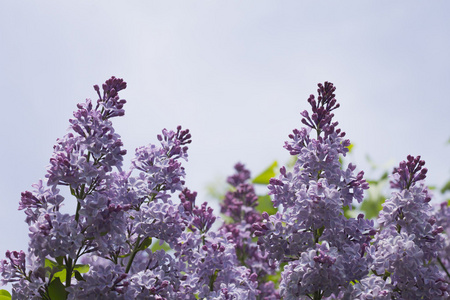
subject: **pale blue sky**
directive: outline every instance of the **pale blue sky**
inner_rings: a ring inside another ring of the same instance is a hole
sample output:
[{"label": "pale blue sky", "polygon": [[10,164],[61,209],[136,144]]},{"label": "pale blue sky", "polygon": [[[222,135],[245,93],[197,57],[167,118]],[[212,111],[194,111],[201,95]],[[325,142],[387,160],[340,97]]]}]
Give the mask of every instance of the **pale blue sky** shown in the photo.
[{"label": "pale blue sky", "polygon": [[355,146],[351,159],[361,169],[368,169],[364,155],[369,154],[377,163],[395,165],[409,154],[422,155],[429,168],[429,183],[441,186],[450,176],[450,147],[445,144],[450,137],[450,103],[447,90],[450,85],[450,24],[449,20],[450,2],[443,1],[136,1],[3,1],[0,13],[0,83],[3,115],[0,119],[1,165],[0,258],[6,250],[26,250],[28,239],[24,213],[17,210],[20,193],[44,176],[55,140],[66,133],[69,119],[78,102],[95,95],[92,85],[102,83],[112,75],[124,78],[129,87],[121,95],[127,100],[125,117],[114,121],[129,153],[127,163],[138,146],[152,142],[163,127],[174,128],[179,124],[192,131],[193,141],[190,147],[190,160],[186,165],[188,186],[199,193],[200,201],[206,200],[206,185],[231,173],[234,162],[241,161],[256,175],[275,159],[282,163],[290,157],[282,147],[292,129],[301,126],[299,112],[308,108],[306,100],[316,89],[316,83],[328,80],[337,85],[336,98],[342,104],[335,117]]}]

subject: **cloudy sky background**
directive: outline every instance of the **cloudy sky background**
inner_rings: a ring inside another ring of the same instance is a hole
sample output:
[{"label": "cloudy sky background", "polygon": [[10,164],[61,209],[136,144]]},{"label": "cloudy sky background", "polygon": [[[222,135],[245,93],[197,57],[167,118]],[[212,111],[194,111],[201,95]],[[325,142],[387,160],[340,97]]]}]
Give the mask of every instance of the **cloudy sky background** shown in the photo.
[{"label": "cloudy sky background", "polygon": [[292,129],[301,127],[299,112],[309,108],[306,100],[311,93],[316,93],[317,82],[331,81],[337,86],[336,97],[342,106],[335,113],[337,121],[355,146],[350,160],[369,175],[374,174],[365,158],[368,153],[376,163],[391,168],[409,154],[422,155],[429,169],[428,183],[441,187],[450,177],[450,145],[445,144],[450,137],[450,104],[448,93],[450,82],[450,23],[448,17],[450,2],[446,1],[220,1],[41,1],[5,1],[0,12],[0,88],[2,92],[0,127],[1,148],[0,197],[0,258],[6,250],[27,250],[27,228],[22,211],[17,211],[20,193],[44,176],[55,140],[67,133],[68,121],[77,103],[96,95],[91,85],[102,83],[112,75],[124,78],[129,87],[120,95],[127,100],[125,117],[113,120],[128,152],[127,167],[136,147],[153,142],[162,128],[174,128],[179,124],[191,130],[194,139],[190,149],[190,160],[186,165],[188,187],[199,192],[199,201],[208,200],[207,186],[224,179],[231,173],[236,162],[241,161],[256,175],[275,160],[284,163],[290,158],[283,145]]}]

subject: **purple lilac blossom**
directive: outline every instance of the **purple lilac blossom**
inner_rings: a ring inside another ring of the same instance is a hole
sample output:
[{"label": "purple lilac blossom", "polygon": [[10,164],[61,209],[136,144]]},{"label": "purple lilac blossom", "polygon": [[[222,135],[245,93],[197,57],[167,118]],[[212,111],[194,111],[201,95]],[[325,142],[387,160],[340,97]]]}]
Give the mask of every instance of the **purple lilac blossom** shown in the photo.
[{"label": "purple lilac blossom", "polygon": [[[334,97],[335,88],[332,83],[319,84],[317,101],[312,94],[308,100],[312,108],[312,115],[305,110],[300,114],[304,117],[301,122],[307,126],[299,130],[295,129],[290,136],[292,142],[286,142],[285,147],[291,154],[297,156],[297,160],[291,173],[284,166],[280,170],[281,176],[271,179],[268,187],[275,207],[279,207],[279,211],[274,215],[263,214],[264,220],[253,225],[261,249],[268,253],[269,262],[278,263],[283,262],[288,263],[281,274],[280,293],[285,299],[298,299],[302,297],[326,297],[340,294],[350,287],[350,282],[361,279],[368,274],[368,258],[365,250],[373,234],[373,222],[364,221],[362,216],[357,220],[349,221],[343,215],[343,207],[351,207],[353,200],[362,201],[364,190],[368,188],[368,184],[363,178],[363,172],[354,173],[356,167],[350,163],[345,169],[338,158],[347,154],[350,141],[344,138],[345,133],[337,128],[338,122],[333,122],[333,111],[340,106]],[[315,131],[316,137],[310,135]]]},{"label": "purple lilac blossom", "polygon": [[21,276],[26,276],[26,254],[22,251],[19,252],[15,251],[7,251],[5,255],[8,260],[4,260],[0,261],[0,273],[2,277],[1,282],[3,286],[9,282],[15,282],[20,280]]},{"label": "purple lilac blossom", "polygon": [[135,258],[131,271],[130,284],[130,288],[134,293],[134,299],[196,299],[189,286],[186,287],[184,283],[186,276],[181,273],[185,266],[181,263],[177,261],[163,250],[153,252],[149,249],[140,252]]},{"label": "purple lilac blossom", "polygon": [[13,285],[12,290],[12,299],[23,300],[39,300],[43,299],[43,295],[45,295],[46,285],[45,281],[42,276],[40,277],[31,276],[28,278],[21,278],[18,282]]},{"label": "purple lilac blossom", "polygon": [[231,234],[229,240],[235,244],[236,254],[240,264],[247,267],[258,276],[258,288],[260,300],[270,296],[277,297],[273,299],[279,299],[279,296],[273,285],[267,285],[266,276],[270,274],[274,274],[276,270],[276,266],[268,263],[267,256],[262,253],[256,242],[252,240],[252,234],[254,230],[252,226],[254,223],[258,223],[262,221],[262,214],[255,209],[258,204],[258,197],[255,193],[253,185],[249,183],[250,173],[243,164],[239,163],[234,166],[236,173],[228,177],[227,182],[232,185],[233,189],[226,193],[221,205],[221,212],[232,220],[223,224],[221,229]]},{"label": "purple lilac blossom", "polygon": [[391,198],[387,199],[383,205],[383,209],[380,213],[378,221],[382,229],[375,237],[374,242],[368,250],[373,260],[371,268],[374,274],[386,280],[392,285],[392,297],[404,299],[444,299],[449,297],[448,286],[434,261],[445,244],[441,235],[443,229],[436,222],[435,218],[432,214],[432,208],[429,202],[431,198],[428,190],[422,181],[425,179],[426,169],[422,168],[425,163],[419,157],[413,157],[409,155],[406,161],[401,162],[398,168],[394,169],[391,186],[399,190],[392,193]]},{"label": "purple lilac blossom", "polygon": [[120,170],[124,156],[127,152],[121,148],[122,144],[119,135],[115,133],[114,129],[110,120],[103,118],[102,113],[93,107],[91,99],[87,99],[86,103],[78,104],[78,110],[74,112],[74,119],[70,119],[71,127],[75,134],[69,133],[61,139],[58,139],[54,149],[53,157],[50,160],[51,165],[47,175],[49,185],[57,184],[68,185],[75,189],[79,188],[82,185],[86,185],[92,190],[102,182],[104,176],[115,167]]},{"label": "purple lilac blossom", "polygon": [[[317,101],[312,94],[308,100],[313,112],[303,111],[301,121],[306,127],[294,130],[284,148],[298,158],[292,171],[282,167],[278,178],[271,178],[268,188],[278,212],[273,215],[257,212],[258,198],[250,181],[251,175],[243,164],[235,164],[236,173],[226,180],[232,187],[221,204],[221,212],[230,219],[216,230],[212,230],[216,220],[213,210],[206,202],[198,207],[195,202],[197,194],[184,187],[185,170],[180,161],[188,159],[187,144],[191,143],[191,134],[179,126],[175,131],[164,129],[157,138],[161,145],[150,145],[138,148],[129,171],[122,171],[123,156],[127,153],[110,119],[124,114],[124,101],[117,93],[127,87],[122,79],[112,77],[100,87],[93,86],[99,98],[95,104],[89,99],[79,104],[70,121],[71,132],[56,141],[45,180],[33,185],[34,192],[23,192],[18,208],[25,211],[30,239],[28,255],[22,251],[6,251],[6,259],[0,261],[1,285],[12,283],[12,299],[48,299],[56,271],[66,270],[67,279],[63,284],[71,299],[135,299],[181,300],[208,299],[248,299],[253,300],[300,299],[449,299],[448,278],[450,243],[441,233],[450,231],[450,210],[446,204],[434,215],[430,205],[431,195],[424,183],[427,171],[421,158],[410,156],[393,171],[391,186],[397,190],[385,203],[378,219],[381,228],[376,232],[373,222],[361,216],[348,219],[344,216],[344,206],[351,208],[353,200],[361,202],[367,185],[363,172],[355,173],[356,165],[343,166],[339,159],[349,151],[350,142],[334,120],[334,110],[339,107],[334,94],[335,88],[332,83],[319,84]],[[76,214],[61,213],[60,209],[65,199],[58,193],[60,185],[67,186],[77,203]],[[267,278],[278,270],[280,275],[279,289]],[[168,243],[171,251],[154,251],[152,245]],[[90,266],[86,273],[79,273],[80,263]],[[178,192],[181,204],[171,200]]]},{"label": "purple lilac blossom", "polygon": [[347,286],[347,277],[345,273],[344,261],[342,255],[338,254],[338,249],[334,247],[329,247],[328,242],[323,242],[322,245],[317,244],[315,248],[302,252],[300,259],[287,265],[281,275],[282,277],[280,285],[281,296],[285,299],[297,299],[302,296],[307,295],[319,295],[323,297],[327,297],[334,293],[338,293],[339,286]]},{"label": "purple lilac blossom", "polygon": [[53,212],[58,211],[61,205],[65,198],[59,194],[59,190],[54,186],[46,187],[41,179],[38,183],[31,185],[36,189],[32,192],[26,191],[21,194],[21,199],[19,203],[19,210],[25,209],[26,218],[25,222],[29,225],[36,222],[39,216],[43,212],[49,211]]},{"label": "purple lilac blossom", "polygon": [[82,299],[88,299],[95,295],[96,299],[102,300],[117,299],[132,299],[133,293],[128,287],[130,283],[128,276],[124,271],[123,267],[117,266],[103,266],[101,265],[84,275],[84,280],[79,281],[75,284],[65,289],[69,292],[68,298],[69,300]]},{"label": "purple lilac blossom", "polygon": [[[7,251],[5,255],[7,259],[0,261],[0,274],[2,278],[0,282],[0,285],[4,285],[8,283],[13,283],[12,290],[12,295],[13,299],[41,299],[42,295],[46,293],[45,278],[45,270],[41,266],[35,269],[30,265],[26,266],[26,254],[22,251]],[[30,269],[34,269],[31,272]]]},{"label": "purple lilac blossom", "polygon": [[183,216],[188,227],[192,231],[182,233],[176,244],[172,247],[175,251],[175,257],[186,266],[186,278],[184,285],[189,286],[191,291],[197,294],[199,298],[216,299],[232,299],[230,295],[239,295],[238,299],[255,299],[258,294],[256,275],[248,268],[239,264],[231,234],[220,228],[217,232],[210,230],[216,219],[213,215],[211,208],[204,202],[199,209],[195,204],[196,192],[193,193],[186,189],[180,196],[181,202],[180,206],[184,212]]},{"label": "purple lilac blossom", "polygon": [[[36,191],[22,193],[19,209],[25,209],[30,230],[29,259],[33,262],[26,275],[23,267],[13,266],[5,260],[2,261],[3,284],[10,282],[16,282],[13,286],[14,297],[28,299],[46,292],[49,284],[44,276],[40,275],[45,259],[51,259],[73,264],[85,254],[95,257],[104,256],[109,259],[116,259],[132,250],[127,242],[127,221],[131,217],[129,213],[132,208],[137,209],[143,202],[143,197],[150,195],[149,190],[144,188],[150,181],[144,176],[139,176],[135,179],[128,173],[121,172],[122,161],[126,151],[121,148],[122,143],[112,127],[111,118],[124,115],[123,105],[127,102],[119,98],[117,92],[127,87],[122,79],[112,77],[103,86],[103,97],[100,94],[98,85],[94,87],[99,96],[95,109],[90,99],[78,106],[78,110],[74,112],[74,118],[70,120],[72,132],[57,141],[47,174],[47,180],[34,185]],[[128,283],[123,280],[128,276],[123,268],[111,287],[105,283],[104,275],[110,276],[112,268],[117,271],[118,265],[102,264],[94,264],[82,281],[73,279],[66,282],[67,288],[78,286],[73,291],[73,298],[82,297],[82,292],[91,293],[91,288],[108,291],[121,295],[125,295]],[[184,172],[175,161],[179,157],[186,159],[186,144],[190,142],[190,135],[188,131],[178,128],[177,132],[163,130],[164,139],[158,135],[165,158],[169,157],[168,167],[158,173],[175,172],[178,177],[184,176]],[[64,199],[59,193],[56,185],[68,185],[72,194],[77,198],[78,207],[75,215],[61,213],[59,209]],[[85,282],[86,278],[98,278],[100,283],[94,288],[91,284],[96,280]],[[177,185],[168,189],[173,192],[181,187]],[[177,180],[171,179],[166,181],[176,185]],[[164,188],[153,189],[155,194]],[[120,173],[111,173],[115,167]],[[174,205],[175,216],[179,209]],[[103,297],[110,298],[106,291]]]},{"label": "purple lilac blossom", "polygon": [[450,267],[450,239],[449,235],[450,231],[450,207],[446,201],[440,204],[438,209],[435,215],[436,223],[441,229],[444,234],[442,235],[444,239],[442,248],[438,254],[438,262],[441,268],[446,274],[448,279],[450,276],[450,271],[449,273]]},{"label": "purple lilac blossom", "polygon": [[83,199],[79,199],[80,206],[78,223],[85,238],[87,240],[85,244],[89,252],[94,250],[99,254],[105,254],[114,251],[119,251],[126,243],[126,235],[123,228],[126,228],[126,221],[125,214],[130,208],[129,204],[118,203],[115,198],[111,198],[108,194],[104,193],[96,192]]},{"label": "purple lilac blossom", "polygon": [[151,201],[156,198],[160,198],[164,201],[170,198],[170,194],[183,189],[184,182],[182,179],[185,175],[185,171],[178,159],[182,158],[187,161],[187,144],[191,142],[190,137],[189,130],[181,130],[181,126],[178,125],[177,132],[171,131],[164,129],[162,135],[158,135],[158,139],[161,143],[161,147],[153,145],[136,149],[136,156],[132,163],[135,169],[142,171],[141,177],[144,177],[148,184],[147,189],[149,193],[148,197]]},{"label": "purple lilac blossom", "polygon": [[393,286],[390,283],[390,279],[384,280],[378,276],[373,274],[364,278],[359,282],[354,285],[354,289],[351,295],[353,299],[370,300],[388,300],[392,299]]}]

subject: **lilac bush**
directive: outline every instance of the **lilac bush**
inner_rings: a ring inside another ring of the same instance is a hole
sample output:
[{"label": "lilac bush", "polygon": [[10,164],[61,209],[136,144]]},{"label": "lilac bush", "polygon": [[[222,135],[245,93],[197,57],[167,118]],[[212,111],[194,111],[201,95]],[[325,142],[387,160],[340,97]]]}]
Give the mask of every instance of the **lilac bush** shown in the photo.
[{"label": "lilac bush", "polygon": [[[334,112],[339,106],[334,96],[335,88],[330,82],[319,84],[317,100],[312,94],[308,100],[312,110],[301,112],[303,128],[294,130],[284,148],[296,159],[293,167],[281,167],[279,175],[267,180],[269,196],[257,194],[250,172],[241,162],[235,165],[235,173],[227,178],[230,188],[221,201],[222,222],[207,203],[196,203],[197,193],[185,186],[183,161],[187,161],[191,134],[180,126],[173,130],[164,129],[157,137],[158,143],[137,148],[129,170],[121,168],[126,149],[113,127],[112,118],[124,116],[126,102],[118,95],[127,85],[122,79],[111,77],[101,87],[94,85],[98,101],[87,100],[79,104],[70,121],[70,132],[56,142],[45,179],[33,185],[33,190],[22,193],[18,209],[24,210],[30,238],[28,251],[7,251],[0,263],[1,285],[12,284],[12,296],[6,290],[0,290],[0,299],[210,299],[252,299],[256,300],[299,299],[449,299],[449,291],[450,211],[446,203],[434,210],[430,204],[431,194],[424,182],[427,171],[421,158],[410,156],[395,169],[391,177],[392,196],[386,200],[377,220],[366,219],[362,213],[355,218],[346,217],[345,211],[362,202],[369,186],[362,171],[356,173],[356,165],[341,163],[351,144],[334,119]],[[75,201],[76,208],[73,214],[61,212],[64,201]],[[65,199],[59,189],[67,189],[75,199]]]}]

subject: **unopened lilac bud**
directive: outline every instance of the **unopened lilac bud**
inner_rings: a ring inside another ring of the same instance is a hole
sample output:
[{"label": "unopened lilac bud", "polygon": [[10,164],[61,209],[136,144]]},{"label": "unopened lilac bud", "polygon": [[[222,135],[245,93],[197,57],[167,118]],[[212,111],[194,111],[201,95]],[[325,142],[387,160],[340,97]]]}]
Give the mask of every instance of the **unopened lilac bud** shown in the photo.
[{"label": "unopened lilac bud", "polygon": [[428,220],[428,222],[430,225],[434,225],[436,222],[436,218],[437,217],[433,216]]},{"label": "unopened lilac bud", "polygon": [[166,280],[164,280],[161,284],[161,288],[164,288],[168,286],[169,284],[170,283]]},{"label": "unopened lilac bud", "polygon": [[433,235],[437,235],[443,232],[444,230],[442,226],[439,226],[435,228],[432,232]]},{"label": "unopened lilac bud", "polygon": [[270,184],[273,185],[277,185],[282,186],[284,185],[282,181],[278,179],[274,178],[271,178],[269,181]]},{"label": "unopened lilac bud", "polygon": [[262,229],[262,228],[259,224],[255,223],[253,225],[252,223],[252,228],[253,230],[257,230],[261,231]]}]

